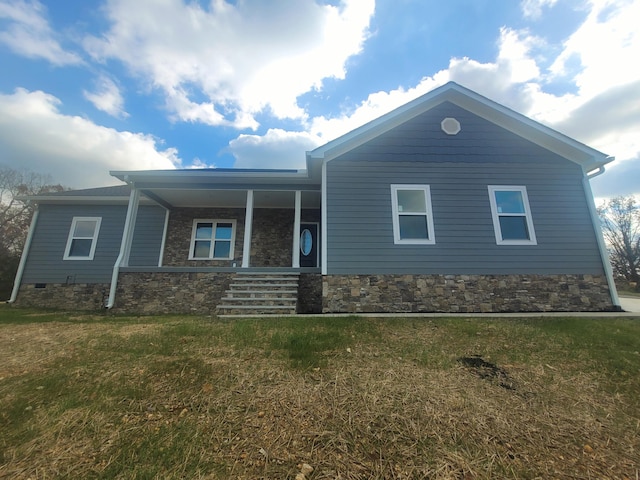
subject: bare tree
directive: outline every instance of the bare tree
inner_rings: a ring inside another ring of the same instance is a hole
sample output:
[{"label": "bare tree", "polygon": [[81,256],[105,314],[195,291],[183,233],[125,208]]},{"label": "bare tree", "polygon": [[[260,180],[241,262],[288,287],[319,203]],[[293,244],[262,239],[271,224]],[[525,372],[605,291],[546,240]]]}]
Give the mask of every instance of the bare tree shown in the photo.
[{"label": "bare tree", "polygon": [[66,189],[60,185],[53,185],[51,176],[24,170],[16,170],[0,164],[0,300],[8,298],[21,253],[26,237],[33,212],[33,206],[19,198],[20,197],[50,192],[58,192]]},{"label": "bare tree", "polygon": [[633,196],[622,196],[611,199],[600,206],[598,210],[601,221],[604,238],[608,245],[612,267],[616,275],[630,282],[639,282],[640,278],[640,207]]}]

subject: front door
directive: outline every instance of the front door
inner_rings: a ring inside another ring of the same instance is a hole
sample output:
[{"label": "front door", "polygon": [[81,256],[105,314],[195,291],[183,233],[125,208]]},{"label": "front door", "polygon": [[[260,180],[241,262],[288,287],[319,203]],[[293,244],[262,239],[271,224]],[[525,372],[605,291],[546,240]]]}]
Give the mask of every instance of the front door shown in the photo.
[{"label": "front door", "polygon": [[300,267],[317,267],[319,256],[318,233],[319,227],[318,223],[301,223],[300,228]]}]

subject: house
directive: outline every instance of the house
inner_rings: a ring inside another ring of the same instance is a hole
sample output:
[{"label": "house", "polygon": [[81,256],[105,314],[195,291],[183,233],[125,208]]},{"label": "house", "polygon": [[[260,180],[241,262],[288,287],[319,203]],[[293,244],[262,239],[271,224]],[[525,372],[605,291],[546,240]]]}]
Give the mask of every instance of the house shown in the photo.
[{"label": "house", "polygon": [[138,312],[257,313],[605,311],[620,309],[589,183],[613,159],[455,83],[449,83],[306,154],[306,170],[218,169],[110,172],[124,185],[43,195],[30,198],[38,207],[28,236],[11,300],[19,305]]}]

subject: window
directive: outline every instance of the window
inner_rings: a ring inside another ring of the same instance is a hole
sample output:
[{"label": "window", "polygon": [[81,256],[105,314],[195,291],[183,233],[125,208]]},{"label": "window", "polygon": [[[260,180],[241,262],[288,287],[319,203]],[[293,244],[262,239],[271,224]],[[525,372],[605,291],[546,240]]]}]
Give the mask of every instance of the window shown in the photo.
[{"label": "window", "polygon": [[435,244],[432,210],[429,185],[391,185],[394,240],[394,244]]},{"label": "window", "polygon": [[101,222],[101,217],[73,217],[72,223],[67,242],[63,259],[66,260],[93,260],[99,231]]},{"label": "window", "polygon": [[236,220],[220,220],[196,219],[193,223],[192,235],[190,248],[189,259],[195,260],[200,259],[232,259],[234,252],[234,245]]},{"label": "window", "polygon": [[496,241],[498,245],[533,245],[537,244],[528,200],[526,187],[522,186],[488,186]]}]

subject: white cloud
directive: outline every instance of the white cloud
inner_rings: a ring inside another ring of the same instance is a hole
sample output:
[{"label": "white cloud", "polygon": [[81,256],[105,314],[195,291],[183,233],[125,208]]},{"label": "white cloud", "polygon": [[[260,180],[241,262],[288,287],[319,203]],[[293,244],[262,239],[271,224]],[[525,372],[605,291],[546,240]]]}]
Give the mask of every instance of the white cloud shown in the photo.
[{"label": "white cloud", "polygon": [[537,19],[541,17],[545,7],[552,7],[558,0],[522,0],[521,4],[521,8],[524,16],[530,18]]},{"label": "white cloud", "polygon": [[551,72],[560,75],[567,73],[568,65],[578,58],[582,69],[573,79],[582,97],[589,99],[614,86],[626,84],[638,79],[640,75],[637,60],[640,56],[640,30],[637,25],[640,14],[640,3],[636,0],[589,0],[590,10],[585,22],[564,42],[564,49],[550,68]]},{"label": "white cloud", "polygon": [[265,136],[251,135],[241,135],[230,142],[228,150],[236,157],[235,168],[268,168],[301,169],[306,168],[305,159],[305,152],[314,148],[320,144],[319,139],[310,134],[302,132],[290,132],[279,129],[269,129]]},{"label": "white cloud", "polygon": [[192,160],[190,165],[185,168],[193,169],[210,168],[208,169],[215,168],[217,166],[213,163],[207,163],[199,158],[198,159],[197,157]]},{"label": "white cloud", "polygon": [[64,115],[59,112],[60,99],[40,91],[30,92],[24,89],[17,89],[12,95],[0,95],[0,157],[3,163],[13,168],[26,168],[39,173],[50,174],[55,182],[74,188],[80,188],[113,184],[118,182],[108,174],[109,170],[170,169],[181,163],[176,149],[157,150],[157,140],[148,135],[116,130],[97,125],[84,118]]},{"label": "white cloud", "polygon": [[[594,192],[601,197],[630,193],[640,194],[640,138],[637,133],[640,129],[640,72],[635,61],[640,55],[640,33],[635,24],[640,15],[640,2],[600,0],[589,2],[590,9],[586,19],[560,48],[556,59],[540,57],[540,49],[545,46],[545,40],[525,30],[501,29],[498,41],[498,52],[495,61],[483,63],[467,58],[452,58],[447,69],[422,79],[415,87],[372,93],[358,105],[333,117],[320,116],[308,119],[307,130],[325,143],[366,123],[451,80],[455,81],[495,101],[537,120],[578,140],[617,158],[615,163],[607,167],[608,172],[594,180]],[[567,93],[555,94],[549,88],[561,75],[563,81],[576,86]],[[577,57],[582,65],[577,70],[564,67]],[[551,7],[553,2],[530,2]]]},{"label": "white cloud", "polygon": [[117,118],[125,118],[130,115],[124,109],[124,100],[118,87],[113,80],[103,75],[97,80],[97,91],[93,93],[87,91],[83,91],[85,98],[91,102],[96,108],[109,114]]},{"label": "white cloud", "polygon": [[167,107],[177,120],[199,122],[211,125],[229,125],[239,128],[257,128],[256,114],[267,109],[278,118],[305,118],[305,113],[296,103],[296,97],[314,88],[320,88],[324,78],[344,78],[346,60],[361,51],[374,10],[374,0],[344,0],[337,6],[319,4],[312,0],[277,0],[266,2],[259,0],[247,0],[233,4],[222,0],[213,0],[205,10],[196,1],[185,5],[181,0],[167,0],[160,3],[153,0],[109,0],[105,8],[112,27],[103,37],[88,37],[85,42],[86,49],[97,59],[118,59],[152,88],[160,88],[165,94]]},{"label": "white cloud", "polygon": [[51,28],[46,17],[46,8],[36,0],[29,1],[21,0],[0,0],[0,19],[6,19],[5,28],[0,30],[0,43],[4,44],[17,54],[30,58],[42,58],[58,66],[83,63],[81,59],[76,53],[66,51],[60,44],[56,35]]},{"label": "white cloud", "polygon": [[424,77],[415,87],[407,89],[401,87],[395,90],[370,94],[357,108],[332,118],[327,118],[322,116],[311,119],[309,123],[311,132],[327,141],[331,140],[408,102],[450,81],[454,81],[521,112],[525,112],[534,104],[527,92],[529,82],[539,79],[540,69],[529,53],[543,41],[527,32],[520,32],[505,28],[501,28],[499,40],[499,53],[494,63],[481,63],[468,58],[452,58],[447,69],[438,72],[432,76]]}]

